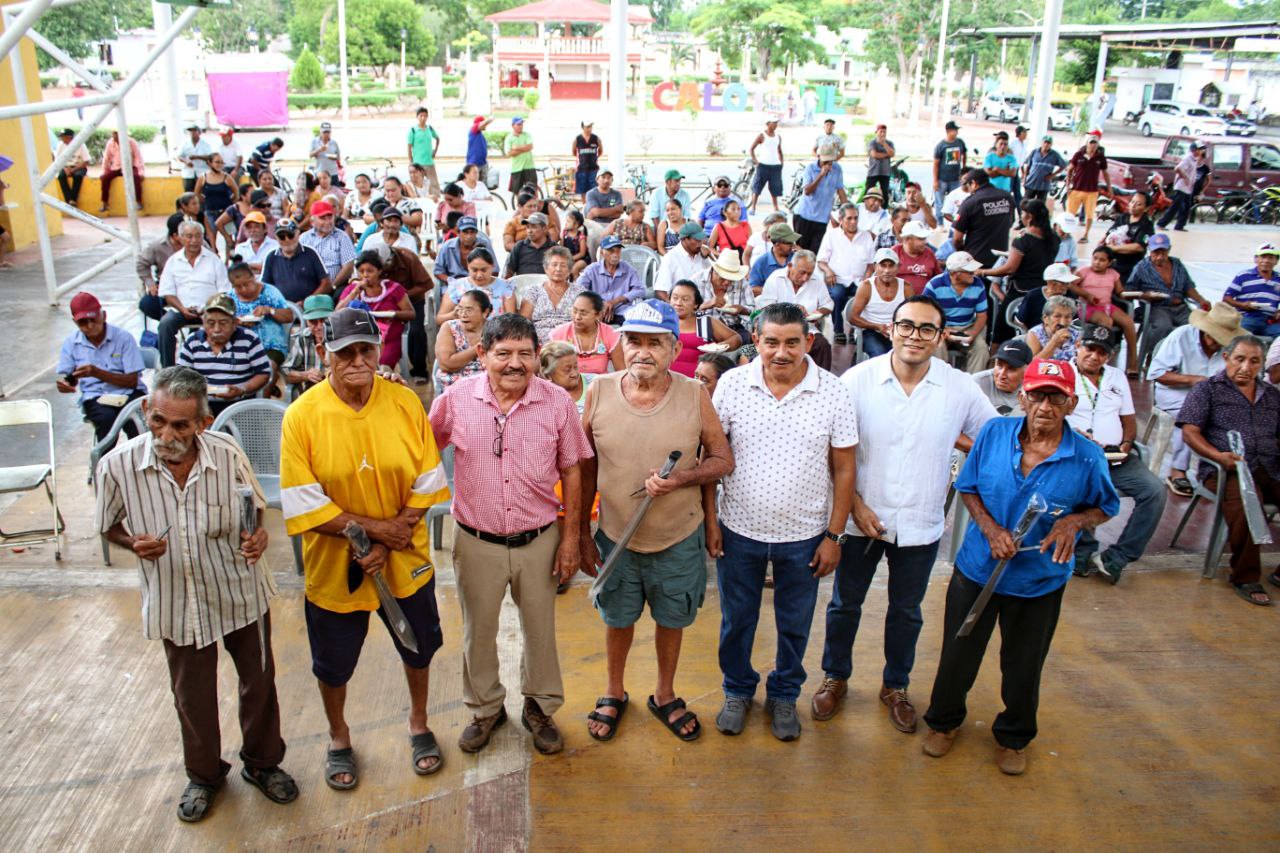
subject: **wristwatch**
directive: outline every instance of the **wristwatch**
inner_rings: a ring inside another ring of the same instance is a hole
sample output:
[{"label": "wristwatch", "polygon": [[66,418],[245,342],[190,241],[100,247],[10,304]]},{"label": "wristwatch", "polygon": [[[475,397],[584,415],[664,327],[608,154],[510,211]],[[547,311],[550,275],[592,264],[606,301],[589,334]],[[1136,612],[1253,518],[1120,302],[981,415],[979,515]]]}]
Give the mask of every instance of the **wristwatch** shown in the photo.
[{"label": "wristwatch", "polygon": [[848,538],[847,534],[843,532],[837,534],[833,533],[828,530],[824,530],[823,534],[825,538],[842,546]]}]

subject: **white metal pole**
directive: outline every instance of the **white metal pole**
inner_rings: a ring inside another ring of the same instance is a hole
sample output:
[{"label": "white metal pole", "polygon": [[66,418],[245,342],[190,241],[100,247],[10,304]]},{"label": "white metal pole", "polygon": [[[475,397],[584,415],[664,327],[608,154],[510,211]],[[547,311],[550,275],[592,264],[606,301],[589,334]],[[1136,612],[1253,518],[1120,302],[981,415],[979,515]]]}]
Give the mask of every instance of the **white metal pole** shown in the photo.
[{"label": "white metal pole", "polygon": [[[175,56],[173,50],[166,51],[161,58],[162,66],[162,74],[167,92],[168,102],[167,126],[165,136],[166,146],[171,156],[175,156],[180,147],[181,119],[180,106],[182,102]],[[172,8],[170,4],[152,1],[153,23],[157,33],[166,32],[172,25]]]},{"label": "white metal pole", "polygon": [[349,84],[347,58],[346,0],[338,0],[338,20],[339,32],[338,37],[339,47],[342,125],[345,133],[349,130],[350,120],[349,93]]},{"label": "white metal pole", "polygon": [[1063,0],[1046,0],[1038,69],[1037,93],[1030,119],[1030,139],[1039,139],[1046,131],[1048,111],[1052,90],[1063,6]]},{"label": "white metal pole", "polygon": [[944,0],[939,35],[938,53],[935,65],[935,102],[930,109],[929,134],[929,140],[936,138],[938,131],[938,115],[942,99],[941,96],[945,63],[946,45],[949,24],[950,0]]},{"label": "white metal pole", "polygon": [[123,97],[116,108],[117,126],[120,141],[122,178],[124,185],[126,208],[132,247],[135,253],[141,251],[141,241],[138,214],[142,200],[136,197],[134,178],[134,167],[131,140],[129,136]]},{"label": "white metal pole", "polygon": [[13,17],[6,13],[4,33],[0,33],[0,58],[12,55],[14,64],[20,61],[20,54],[12,51],[22,37],[52,4],[52,0],[36,0],[32,4],[28,5]]},{"label": "white metal pole", "polygon": [[613,138],[610,142],[610,165],[615,174],[621,175],[625,165],[626,133],[625,129],[626,117],[626,68],[627,46],[627,19],[628,5],[626,0],[611,0],[611,28],[613,32],[613,40],[611,62],[610,102],[613,109]]},{"label": "white metal pole", "polygon": [[1095,73],[1095,77],[1093,89],[1093,98],[1095,105],[1098,97],[1102,92],[1105,80],[1106,65],[1108,60],[1109,44],[1105,37],[1100,40],[1100,44]]}]

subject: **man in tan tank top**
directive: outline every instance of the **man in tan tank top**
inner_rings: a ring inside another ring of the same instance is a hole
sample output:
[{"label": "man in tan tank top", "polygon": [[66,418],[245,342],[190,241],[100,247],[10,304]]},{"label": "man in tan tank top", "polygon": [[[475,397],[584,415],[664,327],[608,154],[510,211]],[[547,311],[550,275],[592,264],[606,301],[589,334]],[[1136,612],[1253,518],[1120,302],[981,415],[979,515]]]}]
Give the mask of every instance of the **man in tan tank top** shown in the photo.
[{"label": "man in tan tank top", "polygon": [[[656,626],[657,686],[647,703],[650,710],[681,740],[694,740],[702,731],[696,717],[675,694],[674,681],[684,627],[691,625],[705,595],[707,561],[703,489],[733,471],[732,455],[711,401],[697,381],[668,370],[680,350],[678,318],[670,305],[654,298],[632,306],[621,329],[626,371],[601,376],[588,388],[582,426],[598,457],[583,462],[583,489],[600,491],[600,525],[594,539],[590,533],[590,511],[580,513],[582,565],[594,568],[613,548],[646,493],[654,499],[596,602],[605,623],[608,685],[589,717],[589,733],[597,740],[611,740],[630,699],[624,688],[624,671],[635,628],[647,601]],[[659,478],[656,473],[673,450],[681,451],[680,461],[667,479]],[[706,499],[714,501],[713,487]]]}]

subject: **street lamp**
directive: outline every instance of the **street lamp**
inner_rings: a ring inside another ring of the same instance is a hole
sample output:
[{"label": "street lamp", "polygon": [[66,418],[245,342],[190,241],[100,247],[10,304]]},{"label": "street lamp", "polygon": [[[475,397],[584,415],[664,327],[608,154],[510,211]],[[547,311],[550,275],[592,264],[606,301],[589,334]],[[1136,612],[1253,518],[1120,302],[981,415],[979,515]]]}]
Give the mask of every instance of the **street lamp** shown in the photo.
[{"label": "street lamp", "polygon": [[401,49],[401,85],[407,87],[406,66],[406,51],[407,29],[403,27],[400,29]]}]

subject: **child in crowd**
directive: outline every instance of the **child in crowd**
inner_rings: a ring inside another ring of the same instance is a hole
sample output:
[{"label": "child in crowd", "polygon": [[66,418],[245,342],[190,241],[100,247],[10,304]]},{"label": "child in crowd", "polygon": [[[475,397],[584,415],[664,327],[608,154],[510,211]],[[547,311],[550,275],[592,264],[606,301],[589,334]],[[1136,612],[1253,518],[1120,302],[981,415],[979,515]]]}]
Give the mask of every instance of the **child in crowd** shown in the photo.
[{"label": "child in crowd", "polygon": [[1120,297],[1124,289],[1118,272],[1112,268],[1115,256],[1109,247],[1100,246],[1093,250],[1090,268],[1081,270],[1078,284],[1074,288],[1082,300],[1082,319],[1087,323],[1093,323],[1110,328],[1119,326],[1125,338],[1127,350],[1127,373],[1130,378],[1137,378],[1136,355],[1136,330],[1133,320],[1124,310],[1113,303],[1111,299]]},{"label": "child in crowd", "polygon": [[660,255],[665,255],[667,251],[679,243],[679,230],[686,222],[682,207],[678,201],[670,200],[666,203],[665,210],[666,219],[659,223],[657,235],[657,250]]},{"label": "child in crowd", "polygon": [[243,261],[239,255],[234,255],[228,271],[238,323],[258,336],[272,365],[272,379],[268,389],[268,396],[279,396],[276,381],[280,373],[280,367],[289,351],[289,341],[286,329],[294,317],[292,310],[280,291],[274,285],[264,284],[258,280],[249,264]]},{"label": "child in crowd", "polygon": [[565,216],[565,226],[562,232],[561,239],[562,245],[572,253],[571,278],[576,279],[581,272],[588,264],[587,250],[588,242],[583,215],[577,210],[569,210]]},{"label": "child in crowd", "polygon": [[393,369],[399,364],[402,348],[402,334],[405,323],[414,320],[414,310],[407,294],[400,283],[382,277],[383,263],[377,251],[368,250],[361,253],[356,262],[357,277],[344,289],[337,305],[337,310],[349,307],[371,311],[382,335],[383,342],[379,364]]}]

